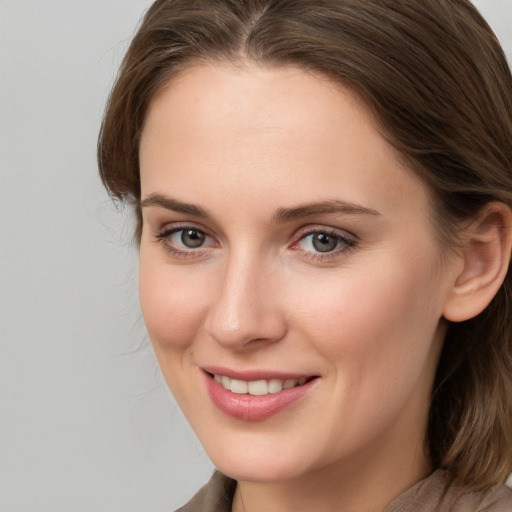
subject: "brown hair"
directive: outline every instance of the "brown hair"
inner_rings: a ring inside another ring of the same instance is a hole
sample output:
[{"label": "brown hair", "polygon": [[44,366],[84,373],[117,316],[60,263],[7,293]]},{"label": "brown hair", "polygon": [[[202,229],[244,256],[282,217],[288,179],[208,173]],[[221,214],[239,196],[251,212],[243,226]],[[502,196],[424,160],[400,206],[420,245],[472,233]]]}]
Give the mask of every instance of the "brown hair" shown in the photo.
[{"label": "brown hair", "polygon": [[[432,190],[436,225],[443,241],[455,240],[453,227],[458,220],[472,218],[492,199],[512,205],[512,79],[506,59],[493,32],[468,0],[157,0],[149,9],[127,53],[108,102],[98,144],[98,160],[102,180],[112,196],[133,202],[138,220],[137,239],[141,229],[139,164],[138,160],[139,142],[147,109],[155,94],[184,68],[202,60],[248,60],[265,65],[294,65],[323,74],[357,93],[370,108],[388,141],[393,144]],[[512,276],[509,272],[500,291],[486,310],[474,319],[450,325],[440,361],[433,392],[427,440],[428,453],[434,467],[448,468],[462,483],[482,490],[504,481],[512,470]]]}]

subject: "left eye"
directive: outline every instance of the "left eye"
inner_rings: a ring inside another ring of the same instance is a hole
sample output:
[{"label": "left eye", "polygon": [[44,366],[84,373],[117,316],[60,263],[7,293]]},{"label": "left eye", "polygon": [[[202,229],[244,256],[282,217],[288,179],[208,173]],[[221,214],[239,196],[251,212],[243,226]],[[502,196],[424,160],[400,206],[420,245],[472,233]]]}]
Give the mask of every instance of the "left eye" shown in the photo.
[{"label": "left eye", "polygon": [[321,232],[313,232],[315,233],[310,233],[301,238],[298,244],[301,249],[306,252],[327,253],[332,252],[343,246],[352,246],[353,241],[337,233]]}]

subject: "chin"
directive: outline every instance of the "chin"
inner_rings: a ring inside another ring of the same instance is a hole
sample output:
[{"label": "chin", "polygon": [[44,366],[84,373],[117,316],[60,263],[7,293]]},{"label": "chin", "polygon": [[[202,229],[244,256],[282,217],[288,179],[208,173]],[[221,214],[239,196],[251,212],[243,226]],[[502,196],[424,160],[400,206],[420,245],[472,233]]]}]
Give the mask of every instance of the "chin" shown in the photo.
[{"label": "chin", "polygon": [[212,459],[212,461],[219,471],[232,478],[238,481],[245,481],[265,483],[280,482],[294,479],[304,473],[296,464],[277,461],[275,456],[264,460],[252,461],[248,461],[245,457],[241,457],[240,460],[220,460],[216,461]]},{"label": "chin", "polygon": [[265,443],[265,435],[261,434],[246,442],[240,444],[234,443],[226,445],[215,441],[210,446],[207,442],[203,445],[207,454],[217,469],[228,476],[239,481],[247,481],[264,483],[285,481],[294,479],[311,470],[312,465],[308,461],[308,454],[299,447],[289,445],[283,448],[283,441],[276,443],[269,442]]}]

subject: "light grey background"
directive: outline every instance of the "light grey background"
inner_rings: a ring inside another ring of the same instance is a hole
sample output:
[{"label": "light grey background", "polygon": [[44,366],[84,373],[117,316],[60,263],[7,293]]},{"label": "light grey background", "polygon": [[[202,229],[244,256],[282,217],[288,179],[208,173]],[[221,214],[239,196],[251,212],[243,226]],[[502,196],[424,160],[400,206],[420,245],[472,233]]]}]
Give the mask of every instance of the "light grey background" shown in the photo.
[{"label": "light grey background", "polygon": [[[168,511],[185,502],[208,477],[212,468],[160,379],[140,317],[136,293],[136,251],[130,246],[131,226],[128,212],[116,211],[104,192],[96,172],[95,145],[104,103],[129,38],[151,0],[0,0],[0,512],[63,512]],[[512,56],[512,0],[481,0],[477,3]]]}]

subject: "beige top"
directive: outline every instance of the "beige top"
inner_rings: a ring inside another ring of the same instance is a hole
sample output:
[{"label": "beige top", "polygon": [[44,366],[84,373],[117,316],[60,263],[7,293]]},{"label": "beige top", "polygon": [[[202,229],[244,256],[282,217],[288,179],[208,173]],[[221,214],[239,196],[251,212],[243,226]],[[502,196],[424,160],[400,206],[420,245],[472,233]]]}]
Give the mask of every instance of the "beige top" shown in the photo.
[{"label": "beige top", "polygon": [[[416,484],[391,503],[383,512],[512,512],[512,491],[505,486],[497,487],[485,494],[470,491],[466,488],[454,485],[446,486],[450,480],[446,472],[438,469],[428,477]],[[231,512],[231,506],[237,482],[218,472],[215,472],[211,479],[184,507],[180,508],[175,512]]]}]

